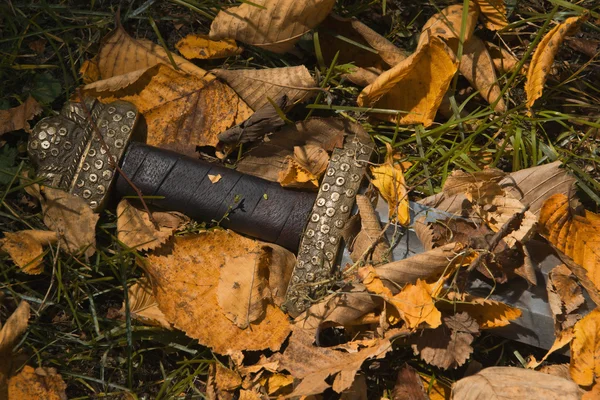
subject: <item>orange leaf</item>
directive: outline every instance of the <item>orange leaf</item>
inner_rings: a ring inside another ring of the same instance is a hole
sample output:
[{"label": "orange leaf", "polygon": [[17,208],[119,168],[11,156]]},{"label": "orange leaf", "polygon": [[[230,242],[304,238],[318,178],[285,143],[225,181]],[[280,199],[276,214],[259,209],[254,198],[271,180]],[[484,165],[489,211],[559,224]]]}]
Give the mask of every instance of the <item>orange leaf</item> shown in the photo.
[{"label": "orange leaf", "polygon": [[63,400],[67,398],[65,391],[67,387],[60,374],[53,368],[37,368],[35,369],[30,366],[25,366],[17,375],[9,379],[8,386],[8,398],[12,399],[27,400],[36,400],[40,399],[49,400]]},{"label": "orange leaf", "polygon": [[383,73],[370,85],[365,88],[360,94],[357,101],[360,106],[368,106],[380,108],[398,110],[402,115],[386,114],[375,114],[378,118],[401,124],[416,124],[421,123],[426,127],[431,125],[436,112],[439,107],[453,77],[457,70],[457,63],[454,57],[442,40],[436,37],[430,37],[429,41],[421,45],[417,51],[391,69]]},{"label": "orange leaf", "polygon": [[571,378],[577,383],[582,386],[589,386],[597,382],[600,375],[600,310],[595,309],[575,324],[574,329],[574,337],[571,346],[571,359],[570,370]]},{"label": "orange leaf", "polygon": [[588,16],[583,15],[569,18],[556,26],[545,35],[538,45],[534,53],[528,70],[525,88],[527,96],[526,107],[531,108],[536,100],[541,97],[544,85],[555,57],[565,37],[574,33]]},{"label": "orange leaf", "polygon": [[508,22],[506,15],[506,8],[504,0],[474,0],[474,3],[478,5],[484,25],[491,30],[499,30],[507,26]]},{"label": "orange leaf", "polygon": [[387,143],[387,149],[388,153],[385,164],[378,166],[374,166],[370,167],[373,178],[372,183],[379,191],[388,204],[389,208],[389,218],[397,221],[401,224],[407,226],[410,221],[408,193],[402,169],[399,164],[394,162],[392,147]]},{"label": "orange leaf", "polygon": [[449,47],[456,53],[458,46],[458,42],[461,37],[464,42],[468,41],[472,36],[476,25],[479,12],[477,8],[469,5],[465,32],[461,32],[463,5],[456,4],[444,8],[441,12],[434,15],[423,25],[421,36],[419,40],[419,46],[424,42],[429,41],[428,34],[445,40]]},{"label": "orange leaf", "polygon": [[446,297],[450,300],[458,300],[458,302],[449,306],[455,312],[466,311],[469,315],[475,319],[481,329],[487,329],[509,325],[510,321],[521,317],[521,311],[517,308],[509,306],[501,302],[473,296],[466,294],[461,294],[454,292],[449,292]]},{"label": "orange leaf", "polygon": [[42,264],[43,260],[43,245],[49,245],[57,242],[58,237],[56,233],[52,231],[32,230],[26,230],[17,232],[4,232],[5,238],[0,240],[0,249],[8,253],[16,265],[20,267],[22,272],[29,274],[38,274],[42,272],[43,268]]},{"label": "orange leaf", "polygon": [[441,313],[435,306],[432,296],[433,287],[438,284],[429,285],[425,281],[418,279],[415,285],[411,284],[407,284],[401,291],[392,298],[387,300],[399,311],[401,317],[406,323],[408,328],[416,328],[423,323],[427,323],[428,327],[435,328],[441,325]]},{"label": "orange leaf", "polygon": [[177,42],[176,47],[183,56],[188,59],[207,59],[224,58],[239,54],[243,51],[236,44],[235,40],[228,39],[217,41],[212,40],[206,35],[190,34]]}]

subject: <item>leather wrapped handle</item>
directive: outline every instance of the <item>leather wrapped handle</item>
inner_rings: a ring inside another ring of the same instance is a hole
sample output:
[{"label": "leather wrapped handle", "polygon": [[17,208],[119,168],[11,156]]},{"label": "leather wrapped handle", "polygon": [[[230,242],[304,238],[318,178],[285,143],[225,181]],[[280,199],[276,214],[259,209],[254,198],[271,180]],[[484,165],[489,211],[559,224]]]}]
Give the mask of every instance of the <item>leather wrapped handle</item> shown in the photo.
[{"label": "leather wrapped handle", "polygon": [[[310,212],[316,197],[315,193],[304,192],[283,188],[279,184],[241,173],[229,168],[195,159],[167,150],[153,147],[139,143],[131,143],[122,162],[121,168],[126,175],[141,191],[144,196],[161,196],[165,198],[148,200],[147,204],[152,204],[164,209],[178,211],[200,221],[221,221],[220,225],[255,238],[278,244],[296,252]],[[135,192],[123,177],[119,175],[116,185],[116,192],[122,195],[135,195]],[[213,184],[208,175],[220,175],[221,179]]]}]

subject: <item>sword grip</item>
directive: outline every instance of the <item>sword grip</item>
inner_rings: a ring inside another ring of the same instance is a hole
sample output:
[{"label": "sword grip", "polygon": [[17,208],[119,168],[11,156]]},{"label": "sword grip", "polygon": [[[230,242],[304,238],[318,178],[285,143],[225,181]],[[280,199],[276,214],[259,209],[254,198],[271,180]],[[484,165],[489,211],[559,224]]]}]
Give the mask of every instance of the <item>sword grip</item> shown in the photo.
[{"label": "sword grip", "polygon": [[[122,162],[121,168],[123,172],[141,192],[145,196],[163,196],[159,199],[149,199],[147,203],[169,210],[179,211],[194,219],[207,222],[219,221],[222,226],[258,239],[278,244],[291,250],[296,251],[317,194],[282,188],[278,183],[271,182],[218,165],[195,159],[167,150],[154,147],[139,143],[131,143]],[[135,191],[123,177],[119,175],[115,190],[121,195],[136,195]],[[209,175],[222,177],[215,183],[210,182]]]}]

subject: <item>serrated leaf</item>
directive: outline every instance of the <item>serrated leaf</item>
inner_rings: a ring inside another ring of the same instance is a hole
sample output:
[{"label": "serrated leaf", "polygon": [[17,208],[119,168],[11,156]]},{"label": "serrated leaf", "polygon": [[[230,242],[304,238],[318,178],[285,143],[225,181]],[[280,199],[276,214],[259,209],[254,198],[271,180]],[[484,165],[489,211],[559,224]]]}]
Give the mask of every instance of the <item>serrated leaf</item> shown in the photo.
[{"label": "serrated leaf", "polygon": [[570,373],[573,380],[582,386],[589,386],[598,382],[600,375],[600,310],[595,309],[575,324],[573,341],[571,343],[571,356]]}]

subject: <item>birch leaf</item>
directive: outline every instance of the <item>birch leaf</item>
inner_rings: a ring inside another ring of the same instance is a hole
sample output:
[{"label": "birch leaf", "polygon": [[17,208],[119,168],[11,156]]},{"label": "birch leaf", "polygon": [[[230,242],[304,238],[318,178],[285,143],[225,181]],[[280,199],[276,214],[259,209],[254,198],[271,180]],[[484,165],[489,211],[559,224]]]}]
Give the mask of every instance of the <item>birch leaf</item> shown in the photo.
[{"label": "birch leaf", "polygon": [[504,0],[474,0],[474,3],[478,5],[480,12],[480,16],[487,28],[494,31],[502,29],[508,25],[508,21],[506,15],[506,8]]},{"label": "birch leaf", "polygon": [[562,43],[567,35],[573,34],[587,17],[583,16],[570,17],[550,30],[539,43],[533,55],[528,71],[525,86],[527,97],[526,107],[531,108],[536,100],[541,97],[544,85],[555,57]]},{"label": "birch leaf", "polygon": [[33,275],[40,274],[43,270],[43,246],[50,245],[56,243],[58,238],[57,234],[53,231],[31,230],[25,230],[16,232],[4,232],[4,239],[0,239],[0,249],[8,253],[15,264],[20,267],[22,272]]},{"label": "birch leaf", "polygon": [[247,69],[233,70],[217,69],[210,71],[215,75],[226,82],[253,110],[257,110],[269,103],[269,99],[274,101],[283,96],[287,96],[289,103],[301,102],[306,100],[314,94],[317,84],[305,66],[300,66],[264,69]]},{"label": "birch leaf", "polygon": [[231,39],[228,39],[216,41],[209,39],[208,35],[190,34],[177,42],[176,47],[183,56],[188,59],[209,59],[224,58],[235,55],[240,54],[243,50],[237,46],[235,41]]},{"label": "birch leaf", "polygon": [[[496,327],[506,326],[513,320],[521,316],[521,311],[517,308],[509,306],[501,302],[473,296],[466,294],[461,294],[454,292],[450,292],[445,295],[449,300],[458,302],[447,306],[454,312],[466,312],[475,319],[481,329],[488,329]],[[440,308],[445,302],[439,302]]]},{"label": "birch leaf", "polygon": [[458,66],[456,60],[442,40],[436,37],[431,37],[429,41],[420,46],[413,54],[389,70],[384,72],[370,85],[363,89],[357,100],[359,106],[398,110],[401,114],[397,116],[393,114],[375,114],[378,118],[403,125],[421,123],[426,127],[430,126],[454,75]]},{"label": "birch leaf", "polygon": [[[163,312],[159,309],[158,304],[152,290],[152,286],[149,279],[143,276],[138,282],[128,288],[130,311],[132,317],[148,325],[158,326],[167,329],[172,329],[171,325],[166,318]],[[125,303],[123,303],[122,308],[118,311],[123,317],[125,314]]]},{"label": "birch leaf", "polygon": [[335,0],[308,0],[304,1],[282,0],[256,0],[252,4],[246,3],[220,11],[212,23],[209,36],[213,40],[230,38],[268,50],[278,53],[284,53],[290,50],[299,39],[326,18],[334,6]]},{"label": "birch leaf", "polygon": [[[435,303],[432,295],[434,286],[427,284],[425,281],[418,279],[416,284],[407,284],[402,291],[390,299],[386,299],[397,309],[401,317],[406,323],[409,329],[418,327],[422,324],[427,324],[428,327],[435,328],[441,325],[441,312],[435,307]],[[438,285],[436,282],[432,285]]]},{"label": "birch leaf", "polygon": [[578,384],[582,386],[590,386],[600,379],[600,310],[595,309],[574,325],[574,337],[571,343],[571,359],[570,370],[571,378]]}]

